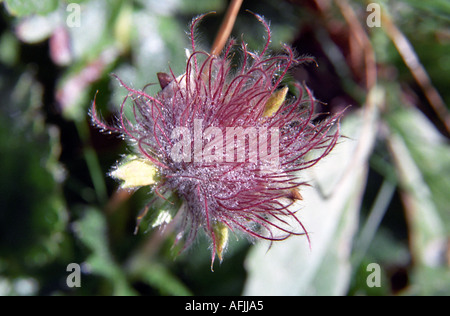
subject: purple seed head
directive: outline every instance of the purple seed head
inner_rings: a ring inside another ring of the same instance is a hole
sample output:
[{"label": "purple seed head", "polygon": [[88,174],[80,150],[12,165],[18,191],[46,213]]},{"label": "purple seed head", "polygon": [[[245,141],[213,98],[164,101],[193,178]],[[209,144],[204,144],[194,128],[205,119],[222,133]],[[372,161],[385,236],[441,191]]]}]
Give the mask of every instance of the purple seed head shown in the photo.
[{"label": "purple seed head", "polygon": [[[340,114],[320,122],[316,122],[315,100],[309,88],[296,84],[298,97],[286,97],[287,88],[281,86],[282,79],[291,68],[301,63],[313,61],[310,57],[297,58],[290,47],[285,45],[283,54],[273,55],[269,54],[270,32],[268,25],[261,17],[257,16],[267,31],[267,41],[260,53],[249,52],[245,43],[238,45],[231,39],[220,57],[197,49],[194,39],[194,29],[202,17],[194,19],[191,28],[192,51],[187,61],[185,74],[181,75],[159,73],[158,77],[162,90],[155,96],[148,95],[144,90],[134,90],[118,79],[128,93],[122,105],[116,126],[109,126],[97,117],[94,101],[92,114],[94,122],[102,129],[118,133],[129,139],[142,157],[158,168],[160,181],[154,185],[155,192],[173,192],[183,201],[182,212],[178,236],[184,237],[186,247],[193,243],[199,230],[204,230],[211,240],[213,261],[217,253],[221,259],[229,231],[239,231],[253,238],[261,238],[272,241],[283,240],[293,235],[308,235],[296,213],[298,209],[297,201],[302,199],[299,189],[304,183],[301,177],[301,171],[314,165],[331,151],[340,136],[337,125]],[[132,106],[131,116],[126,116],[124,108],[130,98]],[[316,149],[320,154],[308,159],[307,154]]]}]

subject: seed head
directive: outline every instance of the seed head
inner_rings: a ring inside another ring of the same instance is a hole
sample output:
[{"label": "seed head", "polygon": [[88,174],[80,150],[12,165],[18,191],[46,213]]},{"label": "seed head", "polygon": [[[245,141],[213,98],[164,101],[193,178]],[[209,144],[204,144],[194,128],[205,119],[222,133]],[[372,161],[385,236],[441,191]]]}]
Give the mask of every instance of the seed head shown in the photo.
[{"label": "seed head", "polygon": [[[163,198],[163,193],[172,192],[182,201],[177,240],[184,239],[186,248],[194,241],[199,231],[203,230],[211,240],[212,264],[217,253],[220,261],[227,245],[229,232],[241,232],[253,239],[282,240],[294,235],[308,235],[297,214],[299,207],[297,201],[302,200],[299,188],[305,184],[301,176],[301,171],[314,165],[332,150],[339,136],[338,128],[332,129],[340,115],[316,123],[315,100],[308,87],[294,84],[298,96],[288,98],[288,88],[282,85],[282,80],[291,68],[302,63],[314,61],[309,57],[297,58],[290,47],[285,44],[283,54],[269,54],[270,32],[269,26],[261,17],[257,16],[267,31],[267,40],[261,52],[250,52],[243,41],[239,46],[231,39],[219,57],[197,49],[194,37],[194,30],[202,17],[194,19],[190,29],[192,49],[187,60],[185,74],[179,75],[159,73],[158,77],[162,90],[155,96],[148,95],[144,90],[134,90],[119,79],[120,84],[129,92],[121,106],[116,126],[109,126],[97,117],[94,103],[91,111],[94,122],[102,129],[118,133],[130,141],[138,154],[117,167],[111,176],[124,181],[123,186],[128,188],[149,185]],[[130,98],[132,102],[130,115],[126,115],[124,108]],[[307,158],[311,150],[320,152],[313,158]]]}]

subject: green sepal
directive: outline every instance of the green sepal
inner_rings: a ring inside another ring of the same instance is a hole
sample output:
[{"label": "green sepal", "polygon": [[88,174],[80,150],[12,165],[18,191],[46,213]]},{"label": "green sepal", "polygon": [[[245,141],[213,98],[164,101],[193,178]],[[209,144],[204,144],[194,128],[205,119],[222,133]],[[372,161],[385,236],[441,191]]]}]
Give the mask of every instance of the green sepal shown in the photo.
[{"label": "green sepal", "polygon": [[284,87],[274,92],[273,92],[266,103],[265,108],[263,114],[264,117],[269,117],[276,113],[284,102],[288,91],[288,87]]}]

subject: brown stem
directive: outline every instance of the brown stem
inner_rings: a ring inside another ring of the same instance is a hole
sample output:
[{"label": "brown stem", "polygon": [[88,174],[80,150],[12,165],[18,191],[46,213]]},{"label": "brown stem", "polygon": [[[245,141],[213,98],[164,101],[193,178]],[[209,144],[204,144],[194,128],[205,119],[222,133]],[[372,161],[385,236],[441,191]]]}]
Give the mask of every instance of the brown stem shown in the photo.
[{"label": "brown stem", "polygon": [[217,55],[221,52],[225,45],[230,35],[243,0],[233,0],[228,8],[223,22],[222,23],[216,38],[213,44],[211,51],[211,55]]},{"label": "brown stem", "polygon": [[377,76],[376,61],[374,51],[369,38],[367,34],[359,21],[357,16],[355,12],[349,3],[345,0],[334,0],[340,9],[343,16],[349,25],[349,29],[355,39],[361,50],[364,55],[366,77],[365,79],[366,83],[367,91],[369,91],[376,85],[377,81]]},{"label": "brown stem", "polygon": [[386,12],[383,12],[382,17],[382,24],[386,31],[386,34],[390,37],[406,65],[421,88],[431,106],[440,119],[444,124],[448,132],[450,132],[450,114],[443,100],[438,91],[433,85],[427,71],[421,63],[411,44],[408,39],[393,22]]}]

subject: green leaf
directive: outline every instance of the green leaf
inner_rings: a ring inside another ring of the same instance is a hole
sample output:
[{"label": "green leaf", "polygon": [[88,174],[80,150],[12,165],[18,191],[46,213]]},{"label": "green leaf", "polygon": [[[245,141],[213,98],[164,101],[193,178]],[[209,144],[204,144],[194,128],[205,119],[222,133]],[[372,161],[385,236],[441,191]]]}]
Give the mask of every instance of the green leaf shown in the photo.
[{"label": "green leaf", "polygon": [[174,276],[166,266],[153,262],[148,262],[145,268],[143,267],[137,274],[142,280],[146,282],[153,287],[159,290],[162,295],[189,296],[193,294],[190,291],[178,278]]},{"label": "green leaf", "polygon": [[[424,190],[429,191],[428,193],[434,207],[442,219],[441,223],[445,225],[445,230],[450,233],[450,214],[447,209],[450,202],[448,194],[450,187],[450,178],[441,175],[450,174],[450,147],[448,141],[439,132],[425,116],[415,109],[410,109],[398,109],[390,114],[388,118],[388,122],[393,132],[394,142],[398,142],[401,147],[391,146],[394,154],[397,159],[396,162],[397,169],[404,182],[416,172],[419,182],[414,186],[410,188],[412,190],[422,184],[425,186]],[[408,167],[404,166],[408,161],[412,164]],[[414,180],[409,179],[410,183]],[[405,146],[404,151],[401,149]]]},{"label": "green leaf", "polygon": [[106,219],[97,209],[89,207],[85,210],[85,214],[83,218],[74,224],[75,231],[78,237],[92,252],[86,261],[93,273],[105,277],[112,285],[112,295],[135,295],[135,291],[129,286],[125,272],[115,261],[108,247],[107,228]]},{"label": "green leaf", "polygon": [[0,96],[3,101],[0,107],[0,146],[1,150],[0,161],[1,170],[0,193],[0,204],[2,209],[0,213],[0,258],[6,262],[6,268],[17,272],[23,269],[42,267],[61,255],[61,250],[67,237],[65,233],[68,216],[62,192],[61,184],[64,178],[64,171],[58,161],[60,152],[59,137],[59,131],[56,127],[46,125],[43,114],[41,110],[43,90],[30,73],[24,72],[20,77],[3,69],[0,73]]},{"label": "green leaf", "polygon": [[450,234],[448,206],[450,202],[448,194],[450,190],[450,180],[447,176],[450,172],[450,146],[431,123],[416,108],[398,108],[389,118],[391,133],[389,140],[389,147],[394,160],[401,188],[401,193],[409,229],[411,252],[415,263],[413,277],[416,287],[410,289],[413,294],[434,295],[450,292],[450,272],[447,268],[444,256],[447,250],[448,237]]},{"label": "green leaf", "polygon": [[450,21],[450,3],[445,0],[437,0],[424,2],[419,0],[402,0],[403,3],[410,6],[417,14],[431,13],[432,14],[443,18],[448,21]]},{"label": "green leaf", "polygon": [[5,0],[6,10],[12,15],[22,17],[20,16],[25,16],[33,14],[38,14],[43,15],[47,14],[56,10],[59,4],[57,0]]}]

